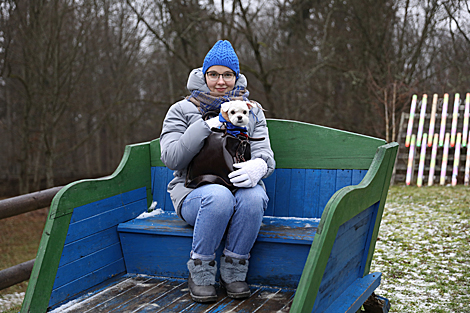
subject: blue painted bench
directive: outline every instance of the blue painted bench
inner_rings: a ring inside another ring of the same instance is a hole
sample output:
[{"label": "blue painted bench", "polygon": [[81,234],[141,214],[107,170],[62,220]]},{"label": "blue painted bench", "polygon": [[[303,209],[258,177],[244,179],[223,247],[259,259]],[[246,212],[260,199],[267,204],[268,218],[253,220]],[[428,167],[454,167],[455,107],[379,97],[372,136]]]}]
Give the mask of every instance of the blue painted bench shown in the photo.
[{"label": "blue painted bench", "polygon": [[[380,283],[381,273],[369,273],[370,266],[398,146],[396,143],[387,144],[379,139],[305,123],[277,120],[268,120],[271,142],[277,164],[274,174],[264,180],[270,200],[259,236],[252,252],[248,281],[254,287],[273,288],[285,296],[283,310],[294,312],[356,312]],[[186,264],[191,246],[192,229],[175,215],[166,187],[173,175],[160,161],[160,148],[158,139],[151,142],[127,146],[121,163],[113,175],[100,179],[78,181],[63,188],[53,200],[21,312],[43,312],[80,299],[87,303],[92,303],[90,296],[112,291],[129,279],[139,280],[142,276],[164,279],[159,285],[174,284],[184,287],[184,280],[187,276]],[[159,213],[146,218],[136,218],[155,202]],[[219,312],[223,312],[228,300],[221,295]],[[260,305],[260,311],[270,312],[274,305]],[[260,300],[254,296],[246,301],[255,303]],[[105,299],[97,306],[104,307]],[[174,302],[173,308],[183,304]]]}]

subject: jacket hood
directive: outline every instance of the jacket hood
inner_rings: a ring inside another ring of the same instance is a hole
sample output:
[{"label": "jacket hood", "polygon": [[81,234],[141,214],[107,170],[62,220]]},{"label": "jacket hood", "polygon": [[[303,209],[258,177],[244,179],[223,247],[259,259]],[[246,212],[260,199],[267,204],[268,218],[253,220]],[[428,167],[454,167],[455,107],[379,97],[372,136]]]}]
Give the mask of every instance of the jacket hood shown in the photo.
[{"label": "jacket hood", "polygon": [[[187,88],[189,92],[196,90],[203,92],[210,92],[209,88],[205,82],[204,75],[202,71],[202,67],[194,69],[193,69],[189,75],[187,83]],[[240,74],[235,84],[235,88],[236,87],[240,86],[246,88],[247,86],[247,81],[246,77],[242,74]]]}]

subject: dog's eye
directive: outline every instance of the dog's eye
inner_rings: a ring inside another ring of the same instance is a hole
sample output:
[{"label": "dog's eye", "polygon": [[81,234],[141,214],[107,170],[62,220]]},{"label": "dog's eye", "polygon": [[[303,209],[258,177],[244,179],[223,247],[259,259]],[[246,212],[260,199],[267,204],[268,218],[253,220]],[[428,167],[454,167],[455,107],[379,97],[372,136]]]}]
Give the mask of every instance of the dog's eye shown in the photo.
[{"label": "dog's eye", "polygon": [[236,113],[235,110],[233,110],[230,112],[232,115]]},{"label": "dog's eye", "polygon": [[245,111],[244,109],[243,114],[246,115],[247,113],[246,109]]}]

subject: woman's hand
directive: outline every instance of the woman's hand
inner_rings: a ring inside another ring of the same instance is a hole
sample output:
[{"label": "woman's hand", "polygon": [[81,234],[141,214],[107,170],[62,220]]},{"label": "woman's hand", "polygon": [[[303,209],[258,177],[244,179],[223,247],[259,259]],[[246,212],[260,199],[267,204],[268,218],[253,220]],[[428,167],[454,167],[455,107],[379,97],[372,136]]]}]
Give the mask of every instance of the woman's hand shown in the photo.
[{"label": "woman's hand", "polygon": [[267,165],[265,161],[261,158],[258,158],[244,162],[233,164],[233,166],[240,169],[234,171],[229,174],[229,178],[232,183],[235,187],[250,188],[256,186],[261,178],[266,174],[267,170]]}]

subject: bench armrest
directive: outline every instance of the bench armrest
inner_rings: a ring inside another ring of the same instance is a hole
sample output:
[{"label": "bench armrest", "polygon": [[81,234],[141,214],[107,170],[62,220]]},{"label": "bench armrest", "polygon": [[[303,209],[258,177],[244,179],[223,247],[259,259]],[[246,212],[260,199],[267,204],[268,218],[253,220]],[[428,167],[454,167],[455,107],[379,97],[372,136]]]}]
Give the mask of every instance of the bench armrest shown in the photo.
[{"label": "bench armrest", "polygon": [[379,202],[378,210],[366,261],[364,265],[363,275],[368,274],[373,254],[389,186],[398,147],[398,143],[391,143],[379,147],[365,177],[358,185],[345,187],[337,191],[331,198],[325,208],[315,237],[300,280],[290,312],[311,312],[320,286],[321,282],[339,227],[344,223],[374,204]]},{"label": "bench armrest", "polygon": [[151,199],[150,193],[151,183],[149,142],[127,146],[120,164],[112,175],[97,179],[87,179],[71,183],[61,189],[53,199],[43,233],[23,304],[22,312],[29,312],[34,309],[34,312],[45,312],[48,306],[67,234],[74,209],[92,203],[131,191],[140,188],[147,188],[147,204]]}]

